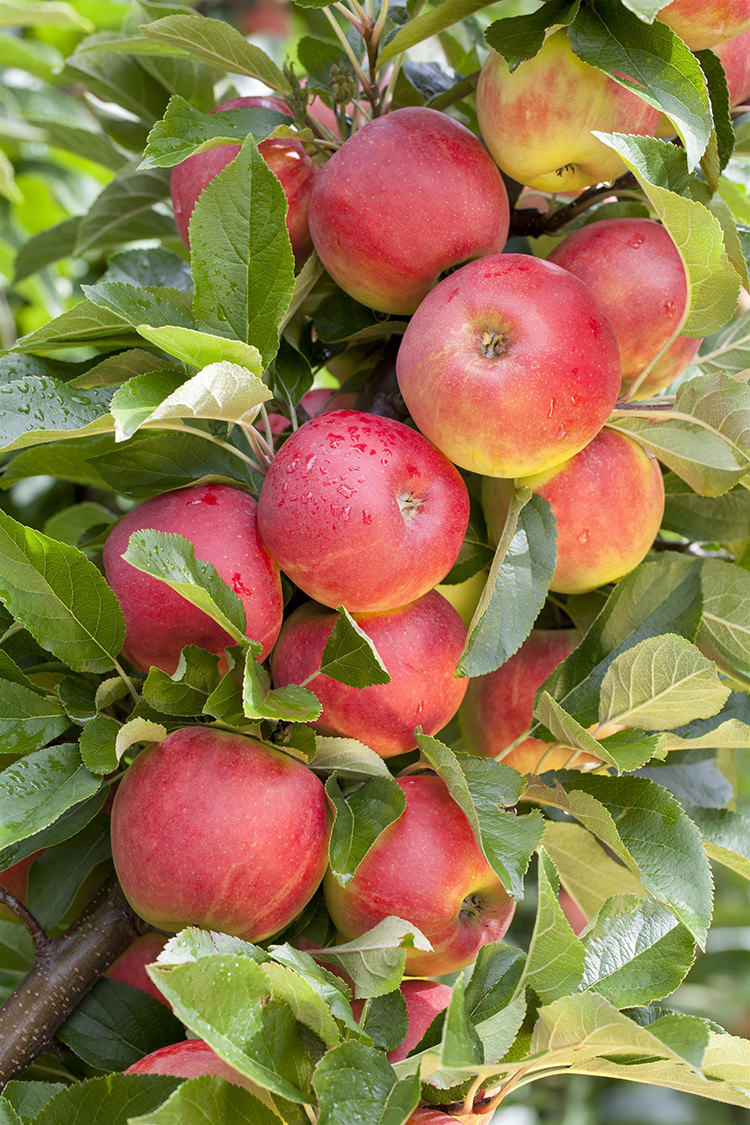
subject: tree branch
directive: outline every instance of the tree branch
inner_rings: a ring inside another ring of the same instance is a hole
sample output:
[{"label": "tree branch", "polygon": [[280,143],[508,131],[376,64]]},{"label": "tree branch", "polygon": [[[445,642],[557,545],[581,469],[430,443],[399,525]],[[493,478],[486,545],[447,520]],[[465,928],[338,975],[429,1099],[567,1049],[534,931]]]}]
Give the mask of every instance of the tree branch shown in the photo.
[{"label": "tree branch", "polygon": [[80,918],[60,938],[50,939],[44,935],[44,947],[35,942],[37,954],[33,965],[17,988],[0,1008],[0,1088],[22,1072],[42,1054],[51,1048],[56,1032],[116,958],[147,928],[129,906],[118,883],[114,880],[105,886]]},{"label": "tree branch", "polygon": [[551,213],[544,213],[535,209],[517,209],[512,212],[510,230],[510,235],[537,237],[541,235],[555,233],[601,199],[624,190],[631,190],[638,187],[638,183],[633,173],[627,172],[608,185],[595,185],[586,189],[568,204]]},{"label": "tree branch", "polygon": [[32,938],[37,955],[45,955],[53,943],[47,936],[43,928],[36,918],[20,900],[5,887],[0,884],[0,901],[10,909],[26,927]]}]

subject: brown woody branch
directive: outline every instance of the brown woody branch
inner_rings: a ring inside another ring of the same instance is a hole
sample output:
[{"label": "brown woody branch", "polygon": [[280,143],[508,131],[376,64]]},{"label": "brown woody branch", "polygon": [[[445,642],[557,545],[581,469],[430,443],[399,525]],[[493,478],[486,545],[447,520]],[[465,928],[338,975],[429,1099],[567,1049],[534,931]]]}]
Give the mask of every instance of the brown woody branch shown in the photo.
[{"label": "brown woody branch", "polygon": [[510,235],[535,237],[556,232],[602,199],[622,191],[631,191],[639,186],[634,174],[628,172],[609,184],[595,185],[586,189],[576,198],[566,205],[552,212],[544,212],[534,209],[517,209],[512,212],[510,231]]}]

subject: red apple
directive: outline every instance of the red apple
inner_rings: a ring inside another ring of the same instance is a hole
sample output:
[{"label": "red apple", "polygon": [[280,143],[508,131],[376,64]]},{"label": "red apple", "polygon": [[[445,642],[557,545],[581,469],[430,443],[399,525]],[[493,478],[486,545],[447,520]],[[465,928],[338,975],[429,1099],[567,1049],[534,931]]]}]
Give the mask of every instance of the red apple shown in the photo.
[{"label": "red apple", "polygon": [[654,135],[660,120],[660,112],[596,68],[585,63],[572,52],[565,28],[548,37],[538,54],[511,72],[504,58],[492,50],[483,67],[477,91],[477,110],[481,134],[499,167],[516,180],[534,189],[555,192],[581,188],[617,177],[627,170],[619,155],[592,135],[592,131]]},{"label": "red apple", "polygon": [[[338,409],[353,409],[356,398],[356,394],[328,387],[314,388],[302,395],[300,403],[309,418]],[[279,413],[269,413],[269,420],[272,432],[276,434],[283,433],[291,427],[290,419]]]},{"label": "red apple", "polygon": [[[286,196],[288,207],[286,222],[295,257],[298,263],[307,256],[312,248],[308,219],[311,194],[317,169],[299,141],[287,138],[268,138],[260,142],[258,150],[268,166],[280,182]],[[178,232],[185,245],[189,247],[189,223],[197,199],[210,182],[229,164],[235,159],[240,150],[241,145],[222,145],[191,156],[173,168],[170,181],[170,190]],[[218,105],[211,112],[249,107],[273,109],[292,117],[288,107],[281,98],[254,96],[231,99]]]},{"label": "red apple", "polygon": [[741,35],[715,47],[714,50],[720,59],[726,75],[730,101],[732,107],[744,104],[750,99],[750,30]]},{"label": "red apple", "polygon": [[[481,757],[496,757],[532,725],[533,700],[538,689],[557,666],[576,647],[579,637],[575,630],[540,630],[534,630],[518,651],[499,669],[486,675],[470,679],[466,695],[459,714],[461,728],[466,748]],[[541,764],[542,770],[563,768],[574,752],[571,748],[558,748],[546,757],[551,745],[537,738],[527,738],[504,756],[501,761],[524,774],[536,773]],[[592,756],[582,753],[574,760],[576,766],[599,761]]]},{"label": "red apple", "polygon": [[400,314],[412,313],[443,271],[475,257],[501,250],[507,238],[509,223],[508,200],[502,178],[480,141],[458,122],[437,111],[422,107],[404,108],[375,119],[353,134],[319,172],[312,193],[310,228],[315,247],[331,277],[351,296],[376,310]]},{"label": "red apple", "polygon": [[673,0],[656,14],[659,20],[668,24],[683,41],[694,51],[714,47],[718,44],[739,35],[750,27],[750,0]]},{"label": "red apple", "polygon": [[[664,512],[665,497],[663,479],[659,465],[634,439],[605,428],[583,450],[561,466],[526,478],[518,478],[518,484],[527,486],[550,503],[557,522],[557,562],[550,589],[570,594],[586,592],[625,576],[645,558],[659,530]],[[482,501],[491,537],[498,541],[512,493],[512,482],[488,478],[482,484]]]},{"label": "red apple", "polygon": [[146,971],[146,966],[155,962],[168,940],[165,936],[155,933],[147,933],[133,942],[123,954],[112,963],[104,975],[110,979],[120,981],[147,993],[169,1008],[169,1003],[153,982]]},{"label": "red apple", "polygon": [[141,752],[125,775],[117,791],[112,816],[112,850],[119,881],[134,910],[155,928],[172,932],[194,924],[257,942],[279,931],[294,919],[316,891],[326,869],[329,815],[323,784],[303,764],[250,738],[199,726],[176,730],[167,739]]},{"label": "red apple", "polygon": [[351,612],[377,612],[405,605],[431,589],[444,577],[457,557],[468,524],[469,502],[466,486],[454,466],[422,436],[400,422],[357,411],[336,411],[318,416],[300,427],[285,443],[270,465],[258,501],[258,525],[265,548],[287,575],[308,595],[331,608],[344,604]]},{"label": "red apple", "polygon": [[217,1076],[235,1084],[254,1090],[253,1084],[217,1055],[202,1039],[192,1039],[176,1043],[157,1050],[139,1060],[124,1072],[130,1074],[155,1074],[178,1077],[186,1079],[205,1076]]},{"label": "red apple", "polygon": [[[548,260],[572,272],[591,289],[612,326],[619,346],[622,366],[623,390],[627,391],[668,341],[683,316],[687,299],[687,282],[682,259],[668,232],[659,223],[643,218],[622,218],[595,222],[569,235],[551,253]],[[670,384],[695,357],[702,340],[698,338],[679,336],[659,360],[633,397],[646,398]]]},{"label": "red apple", "polygon": [[581,933],[589,923],[586,916],[567,890],[561,886],[558,897],[559,903],[564,914],[570,926],[577,935]]},{"label": "red apple", "polygon": [[507,930],[516,906],[482,855],[465,814],[450,796],[444,781],[433,775],[419,775],[396,779],[406,797],[406,808],[402,815],[384,830],[344,888],[329,871],[324,882],[325,895],[331,917],[344,939],[356,938],[392,914],[407,920],[419,928],[433,945],[433,951],[407,950],[406,973],[433,976],[451,972],[472,962],[483,945],[501,939]]},{"label": "red apple", "polygon": [[[26,902],[28,884],[29,870],[34,860],[42,854],[44,848],[33,853],[22,860],[0,872],[0,884],[24,905]],[[5,904],[0,904],[0,920],[17,920],[17,916]]]},{"label": "red apple", "polygon": [[165,584],[135,568],[122,559],[131,535],[137,530],[151,529],[178,534],[193,542],[196,558],[212,563],[221,577],[239,596],[245,608],[247,635],[263,645],[263,658],[269,653],[281,627],[283,607],[279,571],[261,544],[256,527],[256,501],[241,489],[208,483],[158,495],[136,506],[118,523],[106,541],[103,552],[104,572],[122,607],[127,628],[124,651],[131,663],[143,672],[153,665],[171,674],[175,670],[182,648],[190,643],[221,655],[232,639],[219,625]]},{"label": "red apple", "polygon": [[[415,727],[421,726],[426,734],[435,734],[453,717],[465,695],[467,680],[455,677],[456,667],[466,639],[466,629],[453,607],[437,592],[432,591],[407,606],[387,612],[356,615],[355,620],[373,642],[391,678],[391,682],[358,689],[320,674],[307,684],[323,705],[323,713],[313,725],[320,733],[356,738],[385,758],[416,748]],[[278,686],[306,681],[320,666],[324,647],[339,615],[314,603],[305,603],[286,620],[272,655],[273,681]]]},{"label": "red apple", "polygon": [[[438,982],[422,979],[405,979],[399,987],[406,1003],[408,1028],[404,1038],[399,1045],[386,1054],[391,1063],[403,1060],[420,1042],[436,1017],[449,1006],[452,993],[451,988]],[[360,1021],[364,1005],[364,1000],[353,999],[351,1004],[355,1019]]]},{"label": "red apple", "polygon": [[543,471],[564,461],[585,446],[601,428],[615,405],[621,381],[618,347],[608,320],[591,291],[569,272],[529,255],[505,254],[473,261],[445,279],[424,299],[405,332],[397,360],[398,383],[409,410],[419,429],[456,464],[487,476],[513,477]]},{"label": "red apple", "polygon": [[494,1110],[489,1114],[478,1115],[470,1113],[454,1116],[437,1109],[429,1107],[421,1107],[416,1110],[408,1120],[407,1125],[450,1125],[450,1123],[459,1123],[459,1125],[489,1125],[494,1114]]}]

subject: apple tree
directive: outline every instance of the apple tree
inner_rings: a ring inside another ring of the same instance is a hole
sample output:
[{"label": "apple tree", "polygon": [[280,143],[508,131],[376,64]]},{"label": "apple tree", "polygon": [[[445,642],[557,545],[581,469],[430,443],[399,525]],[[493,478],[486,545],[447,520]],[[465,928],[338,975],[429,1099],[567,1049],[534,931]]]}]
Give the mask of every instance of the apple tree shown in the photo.
[{"label": "apple tree", "polygon": [[749,1109],[750,1044],[729,1010],[696,1011],[688,1001],[726,892],[750,876],[747,757],[750,747],[750,197],[750,3],[715,0],[297,1],[286,46],[261,45],[220,15],[164,0],[1,0],[0,268],[9,280],[0,305],[0,619],[0,1121],[18,1123],[389,1125],[487,1122],[529,1084],[568,1074],[649,1084]]}]

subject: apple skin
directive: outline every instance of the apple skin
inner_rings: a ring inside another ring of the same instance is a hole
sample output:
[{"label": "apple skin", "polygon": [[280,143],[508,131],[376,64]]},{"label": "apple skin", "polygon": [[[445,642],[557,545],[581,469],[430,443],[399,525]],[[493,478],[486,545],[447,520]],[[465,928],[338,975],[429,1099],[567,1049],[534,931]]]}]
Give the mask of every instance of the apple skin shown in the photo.
[{"label": "apple skin", "polygon": [[353,134],[318,172],[312,194],[309,223],[313,242],[328,272],[349,295],[373,309],[396,314],[412,313],[443,271],[470,259],[502,250],[510,228],[507,193],[499,172],[479,140],[469,130],[443,113],[425,107],[410,107],[378,117]]},{"label": "apple skin", "polygon": [[251,1090],[255,1090],[254,1085],[217,1055],[207,1043],[199,1039],[191,1039],[160,1048],[139,1060],[124,1072],[128,1074],[155,1074],[178,1077],[186,1079],[205,1076],[216,1076]]},{"label": "apple skin", "polygon": [[[591,289],[613,328],[620,350],[624,393],[668,341],[683,315],[687,298],[687,284],[683,262],[671,237],[661,224],[645,218],[624,218],[595,222],[567,236],[550,254],[548,260],[570,271]],[[701,344],[701,338],[680,336],[673,342],[633,397],[637,399],[647,398],[670,384],[694,358]]]},{"label": "apple skin", "polygon": [[140,752],[120,783],[112,812],[112,850],[118,878],[134,910],[155,928],[171,932],[195,924],[257,942],[275,933],[292,921],[311,898],[325,874],[330,818],[323,784],[301,763],[250,738],[202,727],[189,727],[176,730],[163,741]]},{"label": "apple skin", "polygon": [[[392,1063],[402,1061],[419,1043],[436,1017],[449,1006],[453,990],[446,985],[435,981],[420,979],[407,979],[402,982],[400,989],[406,1004],[408,1024],[408,1030],[402,1042],[387,1054],[387,1059]],[[353,999],[351,1004],[355,1019],[360,1021],[364,1005],[364,1000]]]},{"label": "apple skin", "polygon": [[107,978],[128,984],[150,995],[164,1005],[170,1007],[169,1003],[148,975],[145,967],[156,961],[168,939],[163,935],[155,933],[147,933],[134,941],[110,966],[104,974]]},{"label": "apple skin", "polygon": [[[580,638],[575,630],[537,630],[533,631],[518,651],[502,666],[492,673],[471,679],[458,717],[466,749],[482,757],[495,757],[531,726],[534,697],[539,687],[576,646]],[[525,774],[536,773],[542,758],[550,748],[550,743],[534,738],[527,738],[502,758],[503,763]],[[542,771],[563,768],[573,752],[570,748],[558,748],[543,762]],[[574,763],[578,766],[599,760],[583,752]]]},{"label": "apple skin", "polygon": [[713,47],[724,41],[738,36],[750,27],[750,0],[674,0],[657,13],[658,20],[668,24],[677,35],[694,51]]},{"label": "apple skin", "polygon": [[406,605],[431,589],[448,573],[458,554],[469,522],[468,490],[456,468],[421,435],[400,422],[359,411],[331,411],[306,422],[282,445],[265,476],[258,503],[258,526],[265,548],[289,578],[314,600],[333,608],[343,604],[352,612],[376,612]]},{"label": "apple skin", "polygon": [[576,935],[580,934],[588,925],[588,921],[584,913],[569,893],[564,887],[561,887],[558,897],[559,903],[564,914],[569,924]]},{"label": "apple skin", "polygon": [[[302,395],[299,403],[305,411],[309,418],[338,409],[353,409],[357,395],[334,388],[314,388]],[[268,415],[271,430],[273,434],[285,433],[291,426],[290,419],[282,414],[274,412]]]},{"label": "apple skin", "polygon": [[745,104],[750,96],[750,30],[713,48],[720,60],[724,69],[727,81],[731,107]]},{"label": "apple skin", "polygon": [[618,155],[592,135],[592,130],[608,133],[614,132],[655,135],[661,113],[599,70],[581,61],[570,48],[567,31],[563,29],[548,37],[538,54],[511,72],[505,60],[493,49],[482,68],[477,91],[477,111],[481,135],[500,168],[518,182],[539,190],[557,192],[578,189],[616,178],[627,169]]},{"label": "apple skin", "polygon": [[[564,464],[546,472],[518,479],[518,485],[528,487],[549,502],[557,522],[557,562],[550,590],[568,594],[583,593],[619,579],[636,567],[646,556],[661,526],[665,500],[663,478],[658,464],[634,439],[605,428],[580,452]],[[512,482],[486,478],[482,485],[482,500],[491,539],[499,540],[512,492]]]},{"label": "apple skin", "polygon": [[[258,151],[281,184],[287,200],[288,207],[286,223],[297,265],[308,256],[312,248],[309,226],[309,208],[314,181],[318,170],[298,140],[272,137],[258,143]],[[190,247],[189,230],[190,219],[198,198],[207,185],[240,153],[241,145],[222,145],[191,156],[174,167],[170,179],[170,190],[178,232],[186,247]],[[288,107],[281,98],[253,96],[231,99],[218,105],[211,112],[250,107],[274,109],[291,117]]]},{"label": "apple skin", "polygon": [[429,1107],[423,1107],[417,1109],[408,1120],[407,1125],[449,1125],[457,1122],[461,1125],[490,1125],[494,1112],[482,1115],[470,1114],[463,1114],[457,1117]]},{"label": "apple skin", "polygon": [[[0,873],[0,885],[16,897],[25,906],[28,886],[29,871],[34,860],[43,854],[43,848],[12,865]],[[17,917],[8,906],[0,903],[0,920],[17,920]]]},{"label": "apple skin", "polygon": [[516,906],[481,854],[466,816],[450,796],[444,781],[433,775],[418,775],[395,779],[407,798],[405,812],[385,829],[365,857],[346,887],[341,887],[329,870],[324,881],[325,897],[332,920],[345,940],[356,938],[391,914],[406,919],[419,928],[433,945],[433,951],[406,950],[406,970],[409,975],[443,975],[472,963],[481,947],[505,936]]},{"label": "apple skin", "polygon": [[262,644],[262,658],[268,655],[281,627],[283,606],[279,571],[261,544],[257,529],[255,500],[239,488],[208,483],[157,495],[136,506],[116,525],[104,545],[103,560],[106,579],[117,596],[125,617],[127,631],[124,653],[139,672],[155,666],[171,674],[177,666],[182,648],[190,643],[221,655],[233,639],[215,622],[164,583],[134,568],[122,558],[133,532],[146,528],[178,534],[193,542],[196,558],[212,563],[221,577],[239,596],[245,608],[248,636]]},{"label": "apple skin", "polygon": [[398,383],[409,410],[419,429],[455,464],[487,476],[514,477],[543,471],[563,462],[584,447],[604,425],[617,400],[621,379],[619,353],[615,336],[596,298],[580,280],[559,266],[527,255],[505,254],[470,263],[446,278],[426,297],[407,327],[397,358]]},{"label": "apple skin", "polygon": [[[435,734],[454,716],[464,696],[468,680],[455,677],[456,667],[466,639],[466,630],[456,610],[434,589],[409,605],[388,612],[355,615],[355,620],[372,640],[391,678],[391,682],[362,688],[352,687],[323,675],[315,676],[307,686],[317,695],[324,708],[320,718],[311,725],[322,734],[356,738],[385,758],[416,748],[415,727],[421,726],[426,734]],[[283,627],[271,659],[274,684],[279,687],[304,682],[320,665],[325,645],[339,615],[315,603],[306,603],[291,614]]]}]

